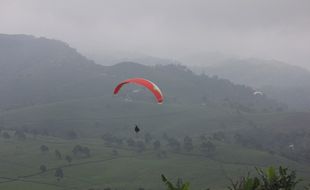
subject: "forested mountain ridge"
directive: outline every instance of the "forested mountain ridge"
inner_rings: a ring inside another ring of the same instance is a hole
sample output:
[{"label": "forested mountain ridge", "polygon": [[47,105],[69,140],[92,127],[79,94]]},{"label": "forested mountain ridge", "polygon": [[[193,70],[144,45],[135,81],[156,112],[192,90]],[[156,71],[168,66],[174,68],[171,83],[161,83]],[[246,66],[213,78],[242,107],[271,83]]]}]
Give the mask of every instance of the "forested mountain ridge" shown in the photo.
[{"label": "forested mountain ridge", "polygon": [[147,66],[136,63],[129,62],[125,62],[110,66],[104,66],[96,64],[92,61],[83,56],[65,43],[60,41],[23,35],[6,35],[2,34],[0,37],[0,108],[4,109],[61,101],[72,99],[102,96],[111,96],[114,86],[120,81],[130,77],[144,77],[152,80],[160,86],[164,92],[167,103],[194,104],[224,104],[235,107],[244,111],[268,111],[283,110],[283,106],[265,96],[254,96],[252,88],[241,85],[234,84],[227,80],[195,74],[186,67],[181,65],[163,65]]}]

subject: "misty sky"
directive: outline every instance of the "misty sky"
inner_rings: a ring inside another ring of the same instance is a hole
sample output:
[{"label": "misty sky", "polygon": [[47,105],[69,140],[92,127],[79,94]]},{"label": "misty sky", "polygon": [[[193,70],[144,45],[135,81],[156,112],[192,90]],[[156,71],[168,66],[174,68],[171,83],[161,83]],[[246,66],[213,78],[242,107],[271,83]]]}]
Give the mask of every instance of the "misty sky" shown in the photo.
[{"label": "misty sky", "polygon": [[310,0],[0,0],[0,33],[19,34],[29,34],[58,39],[65,41],[82,52],[91,52],[100,53],[117,50],[135,52],[170,58],[175,58],[198,53],[209,52],[217,52],[244,57],[253,57],[282,60],[294,64],[310,67]]}]

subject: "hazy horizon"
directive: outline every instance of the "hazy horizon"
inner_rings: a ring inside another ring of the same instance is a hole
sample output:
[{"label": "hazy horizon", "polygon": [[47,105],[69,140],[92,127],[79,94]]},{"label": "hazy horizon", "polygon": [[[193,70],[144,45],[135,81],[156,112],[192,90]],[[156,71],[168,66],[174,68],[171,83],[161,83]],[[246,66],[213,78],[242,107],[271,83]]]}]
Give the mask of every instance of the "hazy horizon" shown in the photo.
[{"label": "hazy horizon", "polygon": [[61,40],[66,42],[84,54],[107,54],[111,52],[130,52],[172,59],[208,52],[215,52],[225,55],[231,55],[243,58],[253,57],[265,59],[273,59],[309,68],[310,30],[309,10],[310,2],[305,0],[297,1],[284,0],[266,1],[247,1],[241,0],[231,1],[225,0],[209,1],[201,1],[197,0],[191,1],[181,0],[159,1],[141,1],[137,0],[127,1],[110,0],[106,1],[72,1],[54,1],[48,0],[43,2],[38,0],[23,1],[13,0],[0,0],[0,33],[15,34],[28,34]]},{"label": "hazy horizon", "polygon": [[310,17],[310,0],[138,0],[0,0],[0,189],[11,190],[57,190],[64,189],[87,190],[154,190],[196,189],[223,190],[310,189]]}]

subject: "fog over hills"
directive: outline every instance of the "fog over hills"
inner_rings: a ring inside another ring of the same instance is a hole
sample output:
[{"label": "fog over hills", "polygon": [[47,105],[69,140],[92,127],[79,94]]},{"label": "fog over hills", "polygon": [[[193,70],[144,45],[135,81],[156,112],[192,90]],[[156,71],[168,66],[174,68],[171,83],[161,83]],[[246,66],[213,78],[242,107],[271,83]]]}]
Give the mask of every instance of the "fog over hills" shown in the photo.
[{"label": "fog over hills", "polygon": [[276,102],[269,99],[265,96],[258,97],[253,95],[253,89],[249,87],[234,84],[228,81],[214,77],[212,78],[205,75],[197,75],[184,66],[174,64],[150,66],[145,66],[141,64],[129,62],[125,62],[110,66],[104,66],[96,64],[80,54],[74,49],[62,42],[43,38],[36,38],[32,36],[18,35],[3,35],[0,36],[1,52],[0,60],[1,80],[0,87],[1,91],[0,100],[0,107],[5,108],[17,107],[65,100],[69,99],[102,96],[111,96],[113,88],[120,81],[130,77],[145,77],[156,82],[163,89],[168,103],[181,103],[202,104],[209,103],[234,104],[246,110],[274,110],[282,106]]},{"label": "fog over hills", "polygon": [[[68,190],[186,190],[310,190],[310,24],[310,0],[305,0],[146,0],[88,0],[0,0],[0,190]],[[156,84],[147,86],[132,80],[125,84],[120,82],[130,78],[144,78]],[[114,94],[115,87],[124,84],[118,93]]]},{"label": "fog over hills", "polygon": [[[228,182],[223,176],[223,170],[233,176],[248,172],[250,167],[276,165],[280,164],[296,169],[302,177],[309,178],[309,128],[309,112],[291,112],[286,105],[277,100],[270,98],[268,93],[255,94],[256,89],[248,86],[234,83],[221,77],[195,73],[186,66],[163,61],[159,66],[152,57],[148,57],[148,65],[129,61],[108,66],[99,64],[82,55],[78,51],[61,41],[25,35],[10,35],[0,34],[0,138],[2,150],[1,155],[4,161],[0,163],[2,171],[7,175],[20,176],[19,170],[23,170],[24,179],[37,179],[39,184],[27,183],[25,187],[41,189],[42,181],[49,180],[53,190],[55,184],[67,183],[73,177],[77,179],[84,178],[92,182],[92,185],[81,180],[77,180],[67,185],[73,187],[77,184],[86,188],[97,186],[128,187],[133,190],[142,185],[151,189],[160,189],[160,185],[155,179],[163,172],[177,177],[182,171],[190,178],[194,187],[203,188],[206,182],[215,189],[227,186]],[[165,99],[164,104],[157,105],[151,93],[142,87],[127,84],[116,97],[111,94],[117,83],[131,77],[143,77],[155,82],[163,91]],[[17,181],[5,181],[1,186],[16,189]],[[55,178],[55,172],[60,169],[65,173],[64,179]],[[49,167],[44,174],[38,173],[41,163]],[[142,171],[146,172],[135,174],[140,177],[133,180],[129,177],[133,171]],[[141,131],[137,135],[133,129],[133,125],[139,125]],[[159,150],[154,148],[154,142],[161,143]],[[186,139],[192,139],[188,150]],[[111,180],[111,184],[107,184],[102,178]],[[64,159],[59,159],[59,154],[66,155]],[[205,146],[214,148],[205,150]],[[75,153],[79,148],[83,152]],[[174,169],[165,170],[166,166]],[[24,162],[28,167],[25,171]],[[294,146],[294,151],[288,147]],[[141,176],[146,179],[141,181]]]},{"label": "fog over hills", "polygon": [[193,70],[204,73],[208,75],[216,75],[222,78],[228,79],[238,84],[244,84],[260,90],[267,94],[268,96],[283,102],[293,109],[302,110],[310,110],[310,71],[304,68],[298,66],[294,66],[289,64],[274,60],[264,60],[251,58],[253,59],[237,59],[224,61],[220,64],[216,64],[209,66],[202,66],[192,67]]},{"label": "fog over hills", "polygon": [[267,60],[256,58],[241,58],[237,56],[227,55],[217,52],[209,52],[199,53],[178,57],[174,59],[155,57],[132,52],[128,53],[123,52],[115,53],[110,53],[100,55],[89,55],[89,57],[95,59],[100,64],[112,65],[120,61],[131,61],[140,63],[144,65],[156,65],[181,64],[186,66],[197,74],[201,74],[203,73],[209,76],[217,76],[231,81],[236,84],[242,84],[264,92],[269,97],[285,103],[293,110],[310,110],[310,71],[307,69],[302,67],[289,64],[281,61],[273,60]]}]

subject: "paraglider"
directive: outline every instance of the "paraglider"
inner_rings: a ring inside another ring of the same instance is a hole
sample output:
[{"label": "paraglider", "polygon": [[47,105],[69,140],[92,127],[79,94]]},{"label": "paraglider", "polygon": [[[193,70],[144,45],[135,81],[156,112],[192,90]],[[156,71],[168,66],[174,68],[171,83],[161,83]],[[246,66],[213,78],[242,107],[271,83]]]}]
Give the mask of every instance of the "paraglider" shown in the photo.
[{"label": "paraglider", "polygon": [[125,80],[120,83],[116,86],[114,90],[114,94],[118,94],[118,93],[122,87],[122,86],[126,84],[131,83],[143,86],[145,87],[152,92],[156,99],[159,104],[161,104],[163,101],[164,100],[163,95],[161,91],[157,85],[150,81],[146,79],[142,78],[132,78]]},{"label": "paraglider", "polygon": [[[146,79],[142,78],[129,78],[131,79],[127,79],[119,83],[115,88],[113,94],[114,92],[114,95],[118,94],[121,88],[125,85],[129,83],[131,83],[146,87],[148,90],[152,92],[156,99],[157,103],[161,104],[163,102],[164,98],[162,92],[156,84]],[[134,129],[135,131],[135,133],[139,133],[140,130],[138,126],[136,124]],[[137,93],[139,92],[139,90],[135,90],[132,92]]]}]

